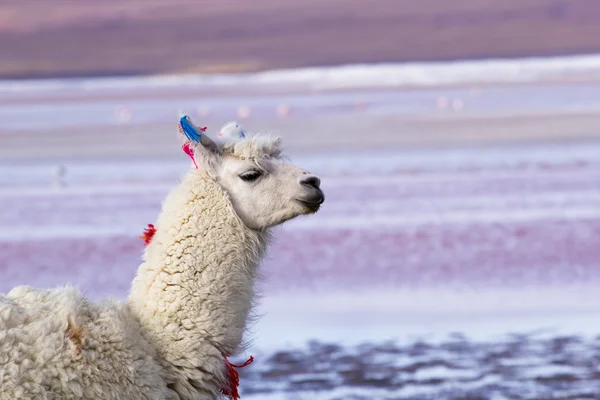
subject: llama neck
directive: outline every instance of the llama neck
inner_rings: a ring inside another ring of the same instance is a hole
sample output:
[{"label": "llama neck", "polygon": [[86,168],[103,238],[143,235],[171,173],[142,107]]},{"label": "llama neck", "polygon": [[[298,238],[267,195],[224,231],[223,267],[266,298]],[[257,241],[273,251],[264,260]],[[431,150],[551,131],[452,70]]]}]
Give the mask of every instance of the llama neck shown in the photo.
[{"label": "llama neck", "polygon": [[[267,238],[265,233],[259,233],[246,228],[236,215],[226,195],[218,184],[200,171],[191,170],[181,183],[168,197],[156,224],[156,233],[146,248],[143,261],[134,280],[128,302],[130,308],[137,317],[150,339],[154,341],[167,364],[193,366],[204,374],[202,380],[211,379],[210,374],[217,374],[217,380],[222,378],[223,361],[222,356],[234,353],[240,346],[247,319],[252,306],[257,268],[265,249]],[[207,363],[214,362],[214,372]]]}]

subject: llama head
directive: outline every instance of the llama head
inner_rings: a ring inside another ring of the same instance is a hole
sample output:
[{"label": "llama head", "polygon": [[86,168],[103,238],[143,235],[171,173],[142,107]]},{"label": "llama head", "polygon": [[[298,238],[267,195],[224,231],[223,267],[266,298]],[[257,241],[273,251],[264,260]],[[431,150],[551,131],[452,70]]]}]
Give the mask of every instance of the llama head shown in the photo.
[{"label": "llama head", "polygon": [[199,169],[205,170],[227,193],[235,211],[244,224],[253,230],[262,230],[282,223],[299,215],[315,213],[324,201],[324,195],[320,188],[320,181],[318,177],[285,161],[281,155],[280,138],[258,135],[248,138],[241,125],[232,122],[224,125],[214,142],[205,134],[201,134],[197,141],[188,141],[186,145],[191,144],[193,151],[192,156]]}]

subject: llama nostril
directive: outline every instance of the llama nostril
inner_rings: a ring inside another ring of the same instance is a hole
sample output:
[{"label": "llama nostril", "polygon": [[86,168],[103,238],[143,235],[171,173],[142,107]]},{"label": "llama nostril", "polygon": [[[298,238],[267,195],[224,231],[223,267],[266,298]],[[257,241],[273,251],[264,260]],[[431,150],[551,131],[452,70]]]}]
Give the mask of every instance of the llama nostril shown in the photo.
[{"label": "llama nostril", "polygon": [[315,187],[315,188],[319,188],[320,186],[320,180],[318,177],[314,176],[310,176],[306,178],[305,178],[300,181],[301,184],[303,184]]}]

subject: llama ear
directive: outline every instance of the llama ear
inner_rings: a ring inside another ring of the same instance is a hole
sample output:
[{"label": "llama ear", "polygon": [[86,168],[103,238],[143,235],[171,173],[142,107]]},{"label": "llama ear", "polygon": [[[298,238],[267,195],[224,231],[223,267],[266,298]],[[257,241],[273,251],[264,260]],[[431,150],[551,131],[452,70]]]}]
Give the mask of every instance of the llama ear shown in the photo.
[{"label": "llama ear", "polygon": [[185,137],[185,142],[182,147],[183,152],[189,156],[194,164],[195,168],[198,169],[198,165],[197,160],[200,153],[204,153],[205,156],[213,157],[219,153],[218,146],[204,133],[207,128],[203,127],[199,128],[193,125],[190,118],[184,114],[180,119],[178,126],[178,129],[181,135]]},{"label": "llama ear", "polygon": [[245,132],[242,126],[234,121],[232,121],[225,124],[221,129],[217,136],[217,140],[222,141],[235,140],[242,139],[246,137]]},{"label": "llama ear", "polygon": [[205,149],[214,154],[218,154],[219,152],[218,145],[211,139],[206,135],[203,134],[200,138],[199,142]]},{"label": "llama ear", "polygon": [[186,115],[183,115],[180,119],[178,127],[180,133],[186,137],[188,142],[192,142],[190,144],[198,143],[207,150],[213,153],[218,153],[218,147],[205,133],[207,127],[197,127],[192,123],[190,118]]}]

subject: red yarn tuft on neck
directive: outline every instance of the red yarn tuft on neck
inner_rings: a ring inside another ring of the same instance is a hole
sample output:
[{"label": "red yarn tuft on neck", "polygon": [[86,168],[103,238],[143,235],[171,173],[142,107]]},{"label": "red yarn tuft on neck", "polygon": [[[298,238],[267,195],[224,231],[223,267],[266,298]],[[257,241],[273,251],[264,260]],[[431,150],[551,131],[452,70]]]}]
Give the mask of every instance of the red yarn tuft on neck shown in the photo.
[{"label": "red yarn tuft on neck", "polygon": [[250,356],[248,360],[241,365],[236,365],[231,363],[224,354],[226,366],[228,370],[229,380],[227,389],[221,389],[221,393],[227,396],[232,400],[236,400],[240,398],[238,390],[239,384],[239,374],[236,368],[242,368],[252,363],[254,360],[253,356]]},{"label": "red yarn tuft on neck", "polygon": [[148,227],[144,230],[144,234],[142,236],[138,236],[143,239],[146,246],[149,244],[153,237],[156,231],[156,230],[153,224],[148,224]]}]

